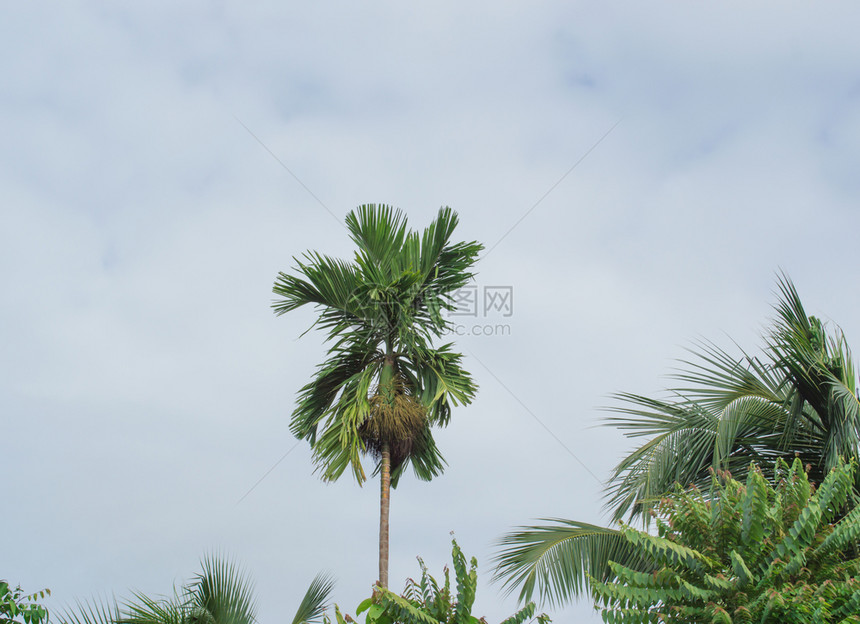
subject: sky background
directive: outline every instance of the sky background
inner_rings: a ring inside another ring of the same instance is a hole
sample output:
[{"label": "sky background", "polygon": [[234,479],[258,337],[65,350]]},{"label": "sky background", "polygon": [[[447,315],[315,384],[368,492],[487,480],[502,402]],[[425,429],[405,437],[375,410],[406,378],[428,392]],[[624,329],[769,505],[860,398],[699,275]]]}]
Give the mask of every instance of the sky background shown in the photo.
[{"label": "sky background", "polygon": [[[450,531],[480,566],[476,613],[498,622],[517,608],[490,580],[495,541],[514,527],[547,516],[603,523],[601,482],[630,445],[617,430],[598,426],[613,392],[659,393],[676,360],[699,337],[756,352],[774,304],[777,271],[792,277],[809,312],[841,325],[851,343],[860,339],[860,293],[856,285],[860,144],[860,41],[856,36],[856,8],[851,2],[678,3],[515,1],[492,5],[472,2],[185,2],[8,3],[0,27],[0,271],[0,418],[2,423],[0,575],[30,591],[51,587],[53,608],[98,595],[163,594],[194,574],[204,553],[228,553],[255,578],[260,623],[289,621],[310,579],[322,569],[337,575],[336,601],[351,613],[376,579],[378,484],[320,483],[305,444],[296,447],[287,427],[295,395],[325,356],[320,333],[301,335],[315,317],[309,308],[276,319],[270,310],[272,283],[307,248],[346,258],[353,251],[342,218],[359,203],[387,203],[401,207],[421,230],[444,204],[460,213],[456,240],[479,240],[490,250],[479,263],[475,287],[510,286],[514,312],[487,311],[465,326],[508,325],[493,335],[455,337],[481,391],[436,437],[449,469],[430,484],[406,477],[392,497],[391,586],[418,574],[418,554],[436,575],[450,558]],[[547,611],[559,622],[598,622],[589,602]]]}]

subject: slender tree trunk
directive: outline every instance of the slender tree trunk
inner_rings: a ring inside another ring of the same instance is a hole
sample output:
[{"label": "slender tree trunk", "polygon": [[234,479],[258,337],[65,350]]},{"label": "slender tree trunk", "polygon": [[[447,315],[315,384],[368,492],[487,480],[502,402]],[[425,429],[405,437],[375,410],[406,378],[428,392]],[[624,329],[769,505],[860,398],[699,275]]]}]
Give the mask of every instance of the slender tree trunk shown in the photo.
[{"label": "slender tree trunk", "polygon": [[[391,459],[389,442],[383,439],[381,451],[380,480],[380,517],[379,540],[379,585],[384,588],[388,588],[389,554],[389,528]],[[395,373],[395,365],[391,345],[394,339],[390,339],[386,345],[386,353],[383,368],[380,379],[380,390],[391,408],[394,404],[394,388],[392,383]]]},{"label": "slender tree trunk", "polygon": [[381,478],[380,495],[380,517],[379,540],[379,585],[384,588],[388,588],[389,552],[389,520],[390,498],[390,450],[388,444],[383,442],[380,474]]}]

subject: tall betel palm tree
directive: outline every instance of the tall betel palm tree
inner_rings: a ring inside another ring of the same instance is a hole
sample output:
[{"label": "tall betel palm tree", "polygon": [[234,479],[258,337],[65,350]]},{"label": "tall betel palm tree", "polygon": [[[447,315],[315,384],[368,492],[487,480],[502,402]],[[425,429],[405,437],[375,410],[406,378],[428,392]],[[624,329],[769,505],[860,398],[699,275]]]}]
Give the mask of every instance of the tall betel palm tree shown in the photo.
[{"label": "tall betel palm tree", "polygon": [[345,217],[347,228],[357,247],[352,263],[307,251],[295,269],[299,275],[280,273],[272,290],[280,297],[272,305],[277,316],[310,303],[320,311],[315,326],[327,332],[328,359],[319,366],[312,380],[300,390],[291,422],[293,435],[310,443],[315,464],[324,481],[335,481],[350,467],[359,485],[368,479],[360,458],[370,454],[380,477],[379,584],[387,588],[390,491],[410,463],[418,479],[429,480],[442,472],[445,463],[434,442],[430,427],[448,424],[452,406],[470,403],[477,389],[470,375],[461,368],[461,355],[452,351],[450,343],[435,348],[433,341],[448,332],[449,324],[441,312],[454,307],[453,293],[473,279],[471,270],[483,246],[476,242],[451,243],[450,239],[458,222],[456,213],[445,206],[422,234],[407,229],[407,219],[401,211],[385,205],[362,205]]},{"label": "tall betel palm tree", "polygon": [[[674,376],[682,385],[670,391],[669,398],[657,399],[626,393],[614,396],[620,402],[610,410],[620,415],[607,419],[607,424],[620,428],[628,438],[647,438],[616,466],[607,486],[607,504],[615,521],[640,519],[646,525],[654,506],[678,484],[708,489],[712,470],[726,471],[744,479],[752,461],[767,474],[780,458],[791,461],[795,456],[810,466],[810,478],[819,483],[842,459],[857,461],[860,456],[860,410],[853,361],[841,330],[829,332],[822,321],[806,313],[793,283],[781,274],[775,321],[766,336],[762,358],[743,353],[736,357],[708,342],[693,352],[694,357]],[[521,586],[523,598],[538,590],[545,599],[561,604],[584,592],[589,577],[604,581],[614,579],[608,560],[633,568],[646,561],[617,530],[569,520],[556,520],[552,524],[524,527],[502,538],[496,578],[504,580],[508,587]],[[860,480],[855,472],[854,501],[860,496]]]}]

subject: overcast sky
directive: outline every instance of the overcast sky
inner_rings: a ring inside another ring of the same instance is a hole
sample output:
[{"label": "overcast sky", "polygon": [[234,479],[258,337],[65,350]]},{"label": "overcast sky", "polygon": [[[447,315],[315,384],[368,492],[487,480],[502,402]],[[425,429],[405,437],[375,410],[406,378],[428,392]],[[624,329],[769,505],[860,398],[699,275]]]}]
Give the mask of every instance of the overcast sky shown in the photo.
[{"label": "overcast sky", "polygon": [[[276,318],[271,311],[273,278],[307,248],[347,258],[353,248],[341,223],[359,203],[390,203],[407,211],[412,227],[424,228],[442,204],[453,207],[462,219],[454,239],[482,241],[489,250],[479,264],[475,288],[509,287],[514,307],[463,318],[464,331],[493,334],[454,337],[480,387],[478,398],[436,437],[450,468],[430,484],[406,477],[392,497],[391,585],[399,590],[422,556],[435,574],[450,557],[450,531],[480,564],[476,613],[498,622],[517,607],[489,582],[494,541],[515,526],[552,516],[602,523],[602,482],[630,444],[616,431],[597,427],[612,392],[657,393],[683,349],[700,337],[754,351],[772,310],[777,270],[791,275],[809,311],[842,325],[850,342],[860,340],[857,235],[860,224],[860,47],[854,3],[519,2],[184,2],[7,2],[0,25],[0,266],[2,273],[0,400],[2,407],[0,574],[30,591],[50,586],[53,607],[97,595],[165,592],[194,573],[205,552],[227,552],[255,577],[261,623],[287,622],[314,573],[328,569],[338,577],[336,601],[351,613],[376,579],[378,484],[323,484],[313,474],[307,445],[296,446],[287,428],[296,393],[325,356],[321,334],[301,334],[315,318],[311,309]],[[599,622],[588,601],[551,613],[557,622]]]}]

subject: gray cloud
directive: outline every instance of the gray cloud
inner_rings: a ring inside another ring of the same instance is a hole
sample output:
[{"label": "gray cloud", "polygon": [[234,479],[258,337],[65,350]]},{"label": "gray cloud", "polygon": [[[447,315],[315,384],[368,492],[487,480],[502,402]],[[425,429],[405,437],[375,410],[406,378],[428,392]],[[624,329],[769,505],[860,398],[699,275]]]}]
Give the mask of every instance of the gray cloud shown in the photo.
[{"label": "gray cloud", "polygon": [[[482,389],[473,407],[459,410],[439,439],[450,468],[430,485],[407,479],[392,498],[392,580],[417,573],[416,554],[438,572],[449,555],[449,530],[482,564],[478,611],[498,620],[515,609],[489,584],[491,543],[511,526],[554,515],[601,522],[601,487],[570,453],[603,479],[628,444],[613,430],[594,427],[611,391],[656,392],[682,348],[699,335],[752,348],[769,313],[775,272],[781,266],[793,277],[811,311],[838,321],[850,337],[860,335],[854,274],[858,161],[857,48],[845,2],[822,7],[732,4],[701,6],[543,2],[494,7],[458,3],[295,6],[281,3],[155,3],[133,8],[90,1],[50,8],[34,3],[10,7],[0,28],[2,52],[0,179],[0,259],[5,283],[0,325],[4,450],[0,470],[10,478],[13,500],[0,547],[6,575],[30,589],[51,586],[54,606],[98,593],[170,592],[172,582],[192,575],[200,554],[216,548],[236,555],[257,579],[262,621],[280,619],[320,568],[339,575],[338,602],[349,609],[366,595],[375,575],[376,490],[347,482],[325,486],[314,477],[305,445],[298,447],[239,504],[235,503],[294,443],[287,426],[295,395],[324,355],[317,333],[298,338],[314,319],[310,310],[275,319],[269,310],[271,281],[308,247],[348,258],[351,245],[341,226],[235,120],[245,124],[340,220],[354,205],[372,201],[398,204],[420,228],[443,203],[461,212],[460,237],[494,245],[615,122],[619,126],[480,263],[479,285],[511,285],[517,303],[508,335],[457,338]],[[555,614],[557,620],[598,621],[586,602]],[[512,396],[511,392],[565,444],[558,444]]]}]

